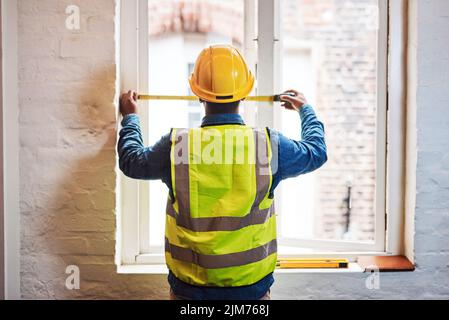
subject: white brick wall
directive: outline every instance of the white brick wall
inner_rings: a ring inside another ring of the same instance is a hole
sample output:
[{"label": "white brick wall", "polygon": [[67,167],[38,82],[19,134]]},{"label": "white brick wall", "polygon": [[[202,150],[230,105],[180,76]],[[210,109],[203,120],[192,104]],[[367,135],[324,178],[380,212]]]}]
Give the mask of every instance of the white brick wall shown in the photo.
[{"label": "white brick wall", "polygon": [[[115,119],[116,69],[114,33],[115,0],[18,0],[19,18],[20,181],[21,229],[21,289],[23,298],[166,298],[168,289],[164,276],[116,275],[114,262],[115,230],[115,172]],[[417,267],[416,272],[381,274],[381,290],[366,290],[364,274],[277,275],[272,298],[300,299],[316,298],[449,298],[449,213],[449,192],[448,188],[449,164],[449,113],[447,109],[449,79],[446,74],[449,67],[449,40],[445,30],[449,29],[449,2],[445,0],[419,1],[418,15],[419,27],[418,77],[418,155],[415,252]],[[65,30],[65,7],[69,4],[78,4],[81,10],[81,31]],[[71,264],[79,265],[81,273],[81,290],[71,292],[65,288],[65,267]]]},{"label": "white brick wall", "polygon": [[449,36],[446,31],[449,27],[449,0],[416,0],[418,12],[418,48],[417,57],[418,61],[417,116],[418,144],[416,205],[415,212],[415,260],[417,271],[409,273],[389,273],[381,274],[380,282],[381,290],[366,290],[364,283],[367,275],[300,275],[292,277],[287,275],[279,275],[273,290],[273,297],[288,299],[294,297],[299,299],[316,298],[366,299],[370,298],[391,299],[436,299],[449,298],[449,191],[447,187],[447,178],[449,170],[449,145],[446,140],[449,135],[449,113],[447,108],[449,97],[447,89],[449,85]]},{"label": "white brick wall", "polygon": [[[18,0],[19,20],[20,171],[21,187],[20,203],[21,209],[21,289],[23,298],[136,298],[165,297],[167,286],[163,277],[154,280],[144,276],[116,275],[114,262],[115,244],[115,117],[116,113],[115,98],[116,93],[115,24],[116,9],[114,0],[44,0]],[[65,28],[65,7],[70,4],[78,4],[81,11],[81,30],[71,31]],[[66,266],[72,264],[79,265],[81,274],[81,291],[70,291],[65,288]]]}]

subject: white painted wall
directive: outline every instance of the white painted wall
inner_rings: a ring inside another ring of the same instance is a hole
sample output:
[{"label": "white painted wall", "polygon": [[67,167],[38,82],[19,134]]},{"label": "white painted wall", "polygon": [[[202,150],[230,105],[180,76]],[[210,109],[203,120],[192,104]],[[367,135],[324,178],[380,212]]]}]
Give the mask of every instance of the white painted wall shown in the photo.
[{"label": "white painted wall", "polygon": [[[168,287],[165,276],[135,275],[117,275],[114,263],[115,225],[115,110],[116,85],[115,0],[18,0],[19,40],[20,179],[21,242],[21,293],[24,298],[110,298],[163,299],[167,297]],[[366,274],[278,274],[272,292],[273,299],[364,298],[449,298],[449,143],[448,78],[449,62],[449,0],[415,1],[417,8],[417,65],[417,138],[418,144],[415,219],[415,259],[417,270],[411,273],[387,273],[381,275],[380,290],[365,289]],[[81,11],[81,31],[70,31],[64,28],[65,15],[64,11],[67,4],[79,4]],[[79,265],[81,273],[81,290],[70,291],[65,288],[65,267],[70,264]]]},{"label": "white painted wall", "polygon": [[[18,47],[20,158],[21,266],[21,296],[26,299],[55,298],[61,299],[82,298],[163,298],[168,294],[165,278],[160,277],[117,275],[114,261],[115,249],[115,184],[116,107],[117,79],[116,34],[118,30],[116,23],[117,8],[115,0],[17,0],[19,37]],[[81,30],[68,30],[65,26],[67,5],[77,4],[80,8]],[[81,289],[69,291],[65,286],[67,265],[73,265],[80,267]]]}]

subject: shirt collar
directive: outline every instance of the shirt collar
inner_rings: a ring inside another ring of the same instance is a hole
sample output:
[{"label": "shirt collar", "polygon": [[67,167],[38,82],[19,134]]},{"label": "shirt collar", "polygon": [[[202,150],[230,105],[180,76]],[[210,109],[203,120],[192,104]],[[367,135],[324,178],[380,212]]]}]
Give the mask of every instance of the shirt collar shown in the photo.
[{"label": "shirt collar", "polygon": [[240,114],[213,114],[205,116],[202,120],[202,122],[201,127],[218,125],[233,124],[241,125],[245,125],[244,121]]}]

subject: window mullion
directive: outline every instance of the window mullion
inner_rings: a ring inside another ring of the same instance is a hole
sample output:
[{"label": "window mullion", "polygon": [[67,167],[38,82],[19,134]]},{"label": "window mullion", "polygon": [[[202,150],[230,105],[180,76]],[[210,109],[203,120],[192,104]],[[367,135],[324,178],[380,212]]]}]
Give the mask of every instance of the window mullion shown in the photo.
[{"label": "window mullion", "polygon": [[[257,24],[258,28],[257,44],[258,46],[257,51],[257,95],[271,95],[279,90],[280,68],[280,64],[279,60],[280,56],[279,32],[280,28],[279,25],[280,1],[270,0],[258,0],[258,7]],[[278,125],[275,120],[279,118],[279,113],[275,111],[275,105],[271,102],[258,102],[257,120],[256,124],[260,127],[277,127]]]},{"label": "window mullion", "polygon": [[[256,40],[257,34],[256,30],[257,16],[257,0],[244,0],[244,28],[243,51],[247,62],[250,68],[254,75],[258,74],[257,73],[256,69],[257,59],[257,51]],[[246,124],[250,126],[256,126],[256,117],[257,111],[255,107],[256,103],[255,102],[245,101],[243,105],[244,107],[244,116]],[[253,93],[258,89],[253,88]]]},{"label": "window mullion", "polygon": [[[149,25],[148,4],[148,0],[138,0],[138,80],[138,92],[149,92]],[[139,237],[139,253],[149,252],[150,248],[150,229],[149,227],[150,205],[149,201],[150,197],[150,186],[148,181],[139,181],[139,217],[138,221]],[[145,146],[148,145],[149,131],[149,101],[139,101],[140,107],[139,112],[142,119],[141,124],[141,130]]]},{"label": "window mullion", "polygon": [[[118,200],[118,209],[117,216],[119,217],[118,226],[121,246],[119,247],[118,258],[120,264],[130,264],[135,263],[135,259],[140,250],[139,245],[139,182],[126,177],[120,172],[118,187],[120,196]],[[121,1],[121,33],[120,42],[121,50],[120,54],[121,60],[121,88],[138,88],[139,79],[139,75],[138,71],[139,67],[137,56],[138,46],[138,34],[137,30],[138,12],[138,1]]]}]

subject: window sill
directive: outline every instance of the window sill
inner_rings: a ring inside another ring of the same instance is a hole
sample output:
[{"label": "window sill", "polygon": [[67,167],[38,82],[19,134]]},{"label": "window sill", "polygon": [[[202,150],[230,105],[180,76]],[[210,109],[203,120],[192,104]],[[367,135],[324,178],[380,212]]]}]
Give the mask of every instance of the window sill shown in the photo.
[{"label": "window sill", "polygon": [[129,265],[123,265],[117,266],[117,273],[120,274],[146,274],[163,275],[167,275],[168,273],[168,269],[165,264],[137,264],[133,265],[131,264]]},{"label": "window sill", "polygon": [[[415,266],[404,256],[358,256],[355,262],[350,262],[348,268],[309,268],[311,269],[303,268],[286,269],[277,268],[274,273],[277,274],[290,274],[323,273],[331,274],[336,273],[359,273],[368,272],[372,270],[376,270],[380,272],[400,272],[415,271]],[[121,265],[117,267],[117,274],[143,274],[166,275],[168,274],[168,270],[165,264],[137,264]]]},{"label": "window sill", "polygon": [[403,256],[361,256],[357,258],[357,262],[364,271],[375,270],[377,269],[380,272],[401,272],[414,271],[415,267],[413,263],[409,261],[407,257]]},{"label": "window sill", "polygon": [[[143,264],[139,265],[122,265],[117,267],[117,273],[122,274],[145,274],[164,275],[168,275],[168,270],[165,264],[149,264],[145,265]],[[319,273],[362,273],[365,269],[361,268],[357,263],[349,263],[349,268],[333,269],[328,268],[300,269],[276,269],[274,273],[278,274]]]}]

